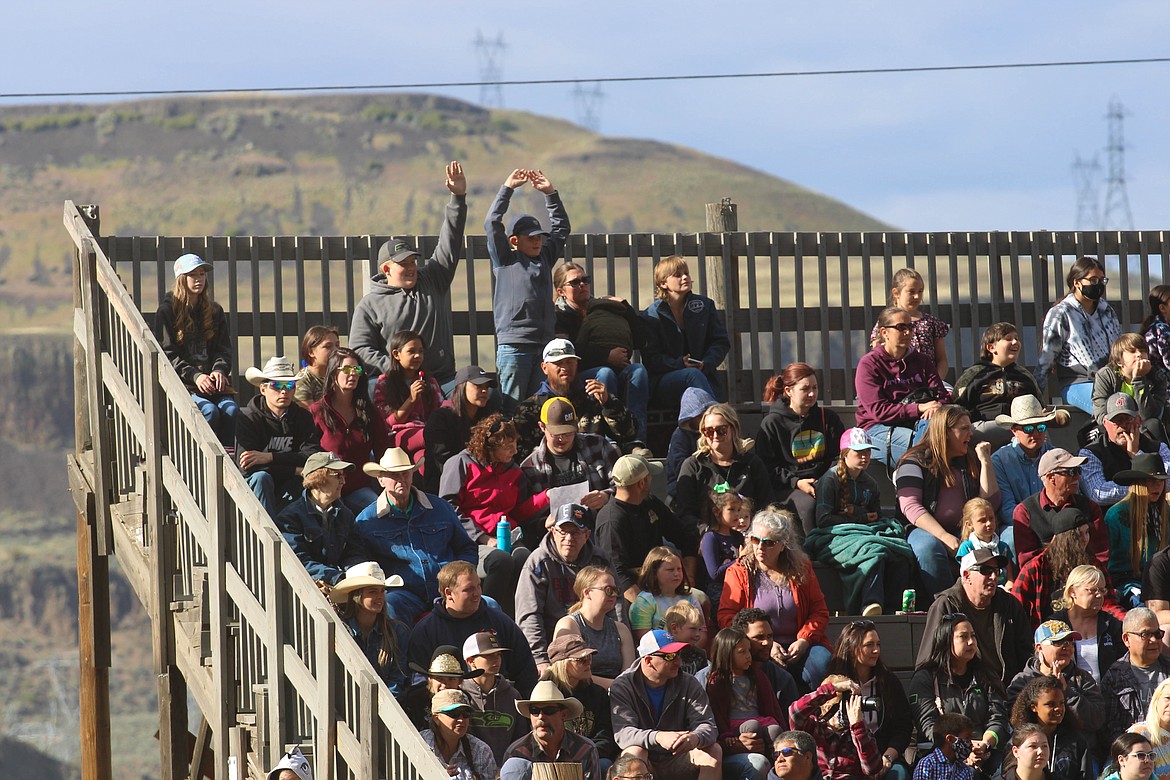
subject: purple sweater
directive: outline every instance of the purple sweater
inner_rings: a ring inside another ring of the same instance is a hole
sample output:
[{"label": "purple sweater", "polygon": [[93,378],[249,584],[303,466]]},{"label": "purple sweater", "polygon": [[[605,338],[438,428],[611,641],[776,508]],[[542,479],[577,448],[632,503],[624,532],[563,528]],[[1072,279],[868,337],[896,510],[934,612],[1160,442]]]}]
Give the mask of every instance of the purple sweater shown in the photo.
[{"label": "purple sweater", "polygon": [[900,360],[894,359],[879,345],[862,357],[858,364],[855,381],[858,400],[856,423],[858,427],[867,428],[876,424],[913,426],[919,417],[919,404],[898,402],[914,390],[928,387],[936,389],[942,402],[949,402],[951,397],[938,375],[934,362],[917,351],[910,351]]}]

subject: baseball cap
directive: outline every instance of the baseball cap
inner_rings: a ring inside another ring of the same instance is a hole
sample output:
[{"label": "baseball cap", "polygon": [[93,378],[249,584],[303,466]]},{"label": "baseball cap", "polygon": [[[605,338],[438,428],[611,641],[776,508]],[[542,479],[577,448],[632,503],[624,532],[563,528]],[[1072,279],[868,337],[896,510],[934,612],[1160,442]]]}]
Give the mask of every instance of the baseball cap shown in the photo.
[{"label": "baseball cap", "polygon": [[1064,449],[1058,447],[1048,451],[1042,455],[1038,464],[1038,476],[1042,477],[1054,470],[1061,468],[1069,468],[1078,467],[1085,463],[1088,458],[1074,455]]},{"label": "baseball cap", "polygon": [[871,450],[876,448],[865,430],[858,427],[854,427],[846,430],[840,437],[840,449],[844,450],[848,449],[854,451]]},{"label": "baseball cap", "polygon": [[639,657],[644,657],[658,653],[676,653],[687,647],[687,643],[674,641],[672,636],[665,630],[658,629],[647,632],[638,643],[638,651]]},{"label": "baseball cap", "polygon": [[569,358],[578,359],[573,343],[567,339],[561,338],[557,338],[549,342],[544,348],[542,356],[542,362],[559,362]]},{"label": "baseball cap", "polygon": [[1004,556],[1000,555],[994,550],[990,548],[977,548],[963,556],[961,563],[961,573],[969,571],[979,566],[988,565],[992,565],[1000,569],[1005,568],[1008,564],[1008,559]]},{"label": "baseball cap", "polygon": [[1066,622],[1054,619],[1045,621],[1034,631],[1034,644],[1040,644],[1047,642],[1054,642],[1069,638],[1078,641],[1082,639],[1082,635],[1071,628]]},{"label": "baseball cap", "polygon": [[548,231],[544,229],[538,219],[531,215],[524,214],[518,216],[509,223],[508,236],[526,235],[524,236],[541,235],[549,235]]},{"label": "baseball cap", "polygon": [[400,263],[411,257],[416,257],[420,255],[416,250],[412,249],[407,242],[401,239],[391,239],[383,244],[379,249],[377,260],[379,267],[388,261],[396,263]]},{"label": "baseball cap", "polygon": [[454,380],[455,384],[461,384],[466,382],[470,382],[476,385],[492,384],[494,386],[496,383],[495,377],[477,365],[466,366],[458,370]]},{"label": "baseball cap", "polygon": [[486,655],[507,651],[511,649],[500,646],[496,631],[480,631],[471,635],[465,640],[462,649],[464,659],[469,659],[475,656]]},{"label": "baseball cap", "polygon": [[554,523],[555,528],[567,524],[572,524],[580,528],[587,528],[588,509],[582,505],[574,503],[560,505],[556,512]]},{"label": "baseball cap", "polygon": [[212,270],[212,265],[199,256],[195,254],[188,253],[181,256],[174,261],[174,276],[177,278],[184,274],[190,273],[200,267],[205,267],[208,271]]},{"label": "baseball cap", "polygon": [[431,712],[447,713],[460,710],[470,710],[474,709],[469,698],[465,692],[457,688],[441,690],[435,693],[431,701]]},{"label": "baseball cap", "polygon": [[1138,406],[1135,399],[1131,396],[1122,392],[1118,392],[1109,396],[1106,402],[1105,409],[1104,419],[1111,420],[1115,417],[1121,415],[1125,415],[1135,417],[1139,416]]},{"label": "baseball cap", "polygon": [[302,470],[302,477],[306,476],[320,469],[325,468],[336,471],[342,471],[352,467],[354,464],[342,460],[336,456],[333,452],[325,451],[312,454],[308,457]]},{"label": "baseball cap", "polygon": [[611,473],[613,484],[618,487],[628,487],[643,480],[648,476],[661,474],[665,471],[662,465],[648,460],[642,456],[630,454],[620,457],[615,464]]},{"label": "baseball cap", "polygon": [[1048,525],[1053,535],[1073,530],[1081,526],[1090,524],[1091,518],[1084,510],[1073,505],[1061,509],[1048,518]]},{"label": "baseball cap", "polygon": [[577,432],[577,417],[575,409],[570,401],[563,397],[555,396],[545,401],[541,409],[540,420],[551,434],[558,435]]}]

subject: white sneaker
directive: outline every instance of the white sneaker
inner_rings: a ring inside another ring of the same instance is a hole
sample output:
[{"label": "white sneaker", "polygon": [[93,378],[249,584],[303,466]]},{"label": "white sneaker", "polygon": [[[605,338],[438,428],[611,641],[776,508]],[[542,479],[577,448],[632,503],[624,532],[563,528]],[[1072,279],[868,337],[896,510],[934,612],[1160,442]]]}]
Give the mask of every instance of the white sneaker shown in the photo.
[{"label": "white sneaker", "polygon": [[862,615],[866,617],[880,616],[882,613],[882,606],[878,603],[871,603],[862,610]]}]

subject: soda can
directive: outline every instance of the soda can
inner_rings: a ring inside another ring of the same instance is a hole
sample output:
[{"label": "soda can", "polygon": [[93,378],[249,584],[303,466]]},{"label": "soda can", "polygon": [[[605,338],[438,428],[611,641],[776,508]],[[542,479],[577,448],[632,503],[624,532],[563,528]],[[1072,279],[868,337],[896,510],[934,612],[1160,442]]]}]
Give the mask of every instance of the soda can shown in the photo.
[{"label": "soda can", "polygon": [[914,612],[916,605],[916,591],[913,589],[907,589],[903,591],[902,598],[902,611],[908,613]]}]

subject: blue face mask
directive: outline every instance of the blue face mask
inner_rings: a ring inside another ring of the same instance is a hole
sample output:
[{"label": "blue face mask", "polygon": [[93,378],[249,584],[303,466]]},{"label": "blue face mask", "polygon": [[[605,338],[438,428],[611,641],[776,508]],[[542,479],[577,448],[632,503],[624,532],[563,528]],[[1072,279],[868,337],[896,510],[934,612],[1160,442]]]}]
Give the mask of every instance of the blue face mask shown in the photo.
[{"label": "blue face mask", "polygon": [[958,760],[964,763],[972,752],[973,747],[971,741],[955,737],[952,743],[952,747]]}]

